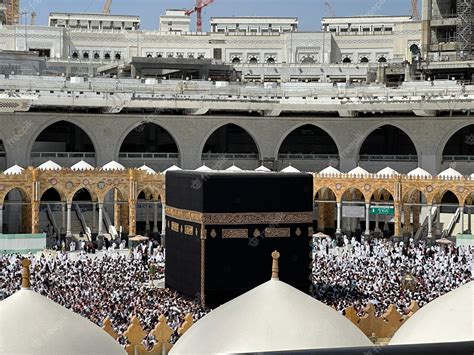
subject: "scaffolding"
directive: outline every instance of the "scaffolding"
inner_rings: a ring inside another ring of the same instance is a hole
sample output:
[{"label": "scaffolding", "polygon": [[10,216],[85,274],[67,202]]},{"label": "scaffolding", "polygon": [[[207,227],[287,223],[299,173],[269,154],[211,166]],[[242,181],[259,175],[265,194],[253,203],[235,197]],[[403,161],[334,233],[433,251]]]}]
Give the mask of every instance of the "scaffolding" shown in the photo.
[{"label": "scaffolding", "polygon": [[457,27],[457,35],[458,49],[460,57],[470,58],[473,53],[472,49],[473,41],[473,28],[474,22],[472,17],[473,15],[473,0],[457,0],[457,12],[458,16]]}]

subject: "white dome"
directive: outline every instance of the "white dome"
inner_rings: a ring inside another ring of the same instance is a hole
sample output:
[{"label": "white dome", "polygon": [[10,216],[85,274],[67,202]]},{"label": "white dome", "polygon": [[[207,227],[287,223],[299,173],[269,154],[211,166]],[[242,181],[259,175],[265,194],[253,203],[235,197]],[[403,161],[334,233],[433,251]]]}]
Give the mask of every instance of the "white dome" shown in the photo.
[{"label": "white dome", "polygon": [[71,169],[71,170],[76,171],[81,171],[94,170],[94,167],[88,163],[83,160],[80,161],[72,166]]},{"label": "white dome", "polygon": [[262,164],[261,166],[255,169],[255,171],[260,172],[271,172],[271,170],[266,167]]},{"label": "white dome", "polygon": [[204,172],[213,172],[214,170],[208,167],[204,164],[202,166],[196,169],[195,170],[195,171]]},{"label": "white dome", "polygon": [[3,172],[6,175],[17,175],[21,174],[23,170],[25,169],[20,166],[15,164],[15,165],[7,169]]},{"label": "white dome", "polygon": [[58,164],[50,160],[48,160],[48,161],[44,163],[39,166],[38,165],[38,169],[43,170],[61,170],[61,166]]},{"label": "white dome", "polygon": [[226,169],[225,170],[225,171],[230,172],[242,172],[243,170],[233,164],[232,166]]},{"label": "white dome", "polygon": [[430,174],[425,170],[418,167],[418,168],[415,169],[411,171],[407,174],[408,176],[417,177],[425,177],[429,178],[433,176]]},{"label": "white dome", "polygon": [[138,170],[145,171],[146,173],[151,175],[156,174],[156,173],[153,169],[149,167],[145,164],[144,165],[138,168]]},{"label": "white dome", "polygon": [[116,170],[120,171],[125,170],[125,167],[114,160],[106,164],[102,167],[102,170],[107,171],[112,171]]},{"label": "white dome", "polygon": [[280,171],[283,173],[300,173],[300,170],[299,170],[295,168],[290,165],[289,166],[285,168],[282,170]]},{"label": "white dome", "polygon": [[342,173],[337,169],[331,166],[329,166],[327,167],[318,173],[320,174],[333,175],[337,175]]},{"label": "white dome", "polygon": [[181,168],[175,165],[172,165],[172,166],[164,170],[164,171],[162,172],[166,174],[169,171],[178,171],[182,170]]},{"label": "white dome", "polygon": [[419,344],[474,341],[474,309],[473,305],[474,285],[474,281],[473,281],[434,300],[419,310],[404,323],[391,339],[389,345]]},{"label": "white dome", "polygon": [[449,168],[445,170],[438,174],[438,178],[445,179],[456,178],[464,176],[453,168]]},{"label": "white dome", "polygon": [[395,170],[389,167],[387,167],[383,169],[376,173],[377,176],[388,176],[399,175],[399,173]]},{"label": "white dome", "polygon": [[372,346],[370,340],[349,320],[331,308],[291,286],[275,279],[269,281],[234,299],[212,311],[191,327],[177,342],[171,350],[171,354],[236,353],[293,350],[352,347],[364,346],[368,347]]},{"label": "white dome", "polygon": [[369,175],[369,173],[368,171],[364,169],[359,166],[358,166],[347,173],[350,175]]},{"label": "white dome", "polygon": [[124,350],[119,343],[103,330],[85,318],[57,304],[45,297],[29,289],[22,289],[11,296],[0,302],[0,324],[4,325],[0,334],[0,349],[9,353],[33,355],[66,354],[70,355],[97,354],[126,354]]}]

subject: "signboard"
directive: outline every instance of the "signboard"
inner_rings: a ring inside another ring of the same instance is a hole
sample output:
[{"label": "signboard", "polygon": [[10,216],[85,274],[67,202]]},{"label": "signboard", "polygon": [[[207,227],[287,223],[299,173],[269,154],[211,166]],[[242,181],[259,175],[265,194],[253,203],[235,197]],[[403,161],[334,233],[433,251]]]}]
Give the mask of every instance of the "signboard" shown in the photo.
[{"label": "signboard", "polygon": [[369,212],[370,215],[394,215],[394,207],[386,206],[371,206]]},{"label": "signboard", "polygon": [[342,217],[357,218],[364,218],[365,216],[365,206],[349,205],[343,205],[342,210]]}]

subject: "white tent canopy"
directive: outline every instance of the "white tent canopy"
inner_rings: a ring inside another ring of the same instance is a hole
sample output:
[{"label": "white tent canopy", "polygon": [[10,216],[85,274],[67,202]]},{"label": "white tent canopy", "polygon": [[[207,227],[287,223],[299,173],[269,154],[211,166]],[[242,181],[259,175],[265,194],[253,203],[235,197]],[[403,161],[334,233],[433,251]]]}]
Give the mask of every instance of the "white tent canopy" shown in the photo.
[{"label": "white tent canopy", "polygon": [[407,175],[413,177],[424,177],[429,178],[433,176],[425,170],[419,167],[409,172]]},{"label": "white tent canopy", "polygon": [[326,168],[319,172],[319,174],[332,175],[337,175],[342,173],[337,169],[331,166],[326,167]]},{"label": "white tent canopy", "polygon": [[71,169],[71,170],[76,171],[81,171],[94,170],[94,167],[88,163],[83,160],[80,161],[72,166]]},{"label": "white tent canopy", "polygon": [[389,167],[387,167],[383,169],[376,173],[377,176],[389,176],[400,175],[397,171]]},{"label": "white tent canopy", "polygon": [[282,170],[280,171],[283,173],[300,173],[301,171],[295,168],[290,164],[290,165]]},{"label": "white tent canopy", "polygon": [[262,164],[261,166],[255,169],[255,171],[260,172],[271,172],[271,170],[266,167]]},{"label": "white tent canopy", "polygon": [[369,175],[370,173],[366,170],[362,168],[359,166],[358,166],[347,173],[350,175]]},{"label": "white tent canopy", "polygon": [[125,167],[119,163],[113,160],[113,161],[110,162],[106,164],[102,167],[102,170],[107,171],[120,171],[125,170]]},{"label": "white tent canopy", "polygon": [[243,170],[233,164],[232,166],[226,169],[225,170],[225,171],[230,172],[242,172]]},{"label": "white tent canopy", "polygon": [[60,170],[62,169],[60,165],[56,163],[51,160],[48,160],[48,161],[44,163],[39,166],[38,165],[38,169],[43,170]]},{"label": "white tent canopy", "polygon": [[204,164],[202,166],[196,169],[195,170],[195,171],[204,172],[213,172],[214,170],[208,167]]},{"label": "white tent canopy", "polygon": [[17,175],[21,174],[24,170],[22,167],[16,164],[7,169],[3,172],[6,175]]},{"label": "white tent canopy", "polygon": [[153,169],[149,167],[145,164],[143,165],[142,166],[137,169],[139,170],[147,172],[145,173],[152,175],[157,173],[153,170]]},{"label": "white tent canopy", "polygon": [[445,170],[438,174],[438,178],[444,179],[457,178],[464,176],[459,172],[456,170],[452,168],[449,168]]},{"label": "white tent canopy", "polygon": [[181,168],[176,165],[172,165],[172,166],[164,170],[163,173],[165,173],[165,174],[170,171],[177,171],[182,170]]}]

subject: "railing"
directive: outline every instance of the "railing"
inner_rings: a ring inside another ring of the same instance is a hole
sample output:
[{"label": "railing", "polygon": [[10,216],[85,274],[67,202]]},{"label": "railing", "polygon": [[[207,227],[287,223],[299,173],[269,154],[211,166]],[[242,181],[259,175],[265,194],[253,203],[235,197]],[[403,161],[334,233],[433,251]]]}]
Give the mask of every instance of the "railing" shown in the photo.
[{"label": "railing", "polygon": [[279,160],[330,160],[339,159],[339,155],[335,154],[279,154],[278,157]]},{"label": "railing", "polygon": [[254,153],[247,154],[237,153],[203,153],[202,156],[202,160],[218,160],[222,159],[229,160],[235,159],[233,160],[257,160],[258,158],[258,154]]},{"label": "railing", "polygon": [[178,159],[179,157],[179,153],[119,153],[119,158],[122,159]]},{"label": "railing", "polygon": [[54,229],[54,231],[58,237],[60,234],[60,232],[58,227],[57,224],[55,217],[51,209],[50,204],[46,204],[46,210],[48,217],[52,224]]},{"label": "railing", "polygon": [[364,154],[360,155],[360,160],[363,161],[402,161],[417,162],[418,160],[418,156],[416,155],[371,155]]},{"label": "railing", "polygon": [[453,216],[450,221],[447,227],[442,233],[442,237],[445,238],[451,235],[452,231],[453,231],[454,227],[458,220],[460,215],[461,209],[462,208],[458,208]]},{"label": "railing", "polygon": [[92,152],[32,152],[30,157],[37,158],[95,158],[96,154]]},{"label": "railing", "polygon": [[89,241],[91,240],[91,234],[81,210],[79,204],[75,203],[74,205],[73,203],[74,209],[82,227],[83,231],[86,235],[87,236]]},{"label": "railing", "polygon": [[447,156],[443,155],[443,161],[457,161],[474,162],[474,155],[451,155]]}]

